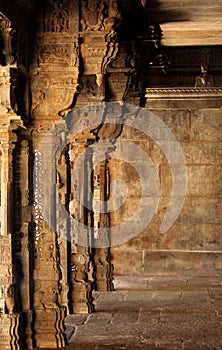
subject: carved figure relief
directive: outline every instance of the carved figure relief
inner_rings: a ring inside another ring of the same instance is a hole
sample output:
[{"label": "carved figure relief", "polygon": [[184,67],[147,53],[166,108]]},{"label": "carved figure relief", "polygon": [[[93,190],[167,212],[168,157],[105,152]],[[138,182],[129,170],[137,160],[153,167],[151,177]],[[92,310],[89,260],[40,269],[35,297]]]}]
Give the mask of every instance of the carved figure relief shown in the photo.
[{"label": "carved figure relief", "polygon": [[114,0],[110,0],[106,1],[102,0],[98,1],[90,0],[82,0],[81,5],[82,5],[81,28],[84,31],[108,30],[110,30],[118,27],[121,22],[121,14],[118,5],[118,1]]},{"label": "carved figure relief", "polygon": [[44,23],[44,31],[47,32],[59,33],[63,32],[67,32],[69,29],[69,14],[62,1],[58,0],[52,0],[49,2],[48,9],[47,7]]},{"label": "carved figure relief", "polygon": [[73,46],[72,57],[71,55],[72,59],[72,66],[74,67],[78,67],[79,57],[79,49],[78,42],[74,42]]},{"label": "carved figure relief", "polygon": [[14,296],[13,289],[12,285],[7,286],[5,285],[1,285],[0,292],[0,313],[5,314],[13,314],[14,308]]},{"label": "carved figure relief", "polygon": [[81,1],[82,9],[81,26],[83,31],[88,30],[86,31],[95,30],[99,30],[103,27],[104,13],[104,5],[103,1],[99,3],[98,1],[91,0],[85,1],[87,0],[83,0]]},{"label": "carved figure relief", "polygon": [[201,65],[201,74],[196,77],[195,86],[196,87],[209,87],[213,86],[213,79],[212,75],[208,74],[208,69],[206,65]]},{"label": "carved figure relief", "polygon": [[109,0],[108,7],[108,16],[109,17],[105,18],[104,23],[105,29],[107,29],[118,28],[121,22],[121,19],[122,17],[118,7],[118,1],[114,0]]},{"label": "carved figure relief", "polygon": [[89,97],[93,97],[98,96],[99,92],[99,88],[97,84],[97,82],[96,75],[85,75],[87,76],[83,76],[81,80],[81,84],[80,86],[81,92],[80,92],[82,96]]},{"label": "carved figure relief", "polygon": [[41,63],[57,64],[56,65],[60,64],[64,65],[64,63],[69,63],[69,58],[71,55],[71,54],[66,46],[62,45],[56,46],[48,45],[49,46],[45,45],[40,50],[40,56],[39,58]]},{"label": "carved figure relief", "polygon": [[[35,289],[36,287],[34,298],[34,304],[40,308],[46,309],[49,308],[57,308],[58,306],[58,291],[56,281],[53,286],[53,281],[50,281],[50,285],[48,289],[48,292],[45,291],[44,288],[41,283],[43,283],[38,281],[35,284]],[[49,296],[50,294],[50,298]]]}]

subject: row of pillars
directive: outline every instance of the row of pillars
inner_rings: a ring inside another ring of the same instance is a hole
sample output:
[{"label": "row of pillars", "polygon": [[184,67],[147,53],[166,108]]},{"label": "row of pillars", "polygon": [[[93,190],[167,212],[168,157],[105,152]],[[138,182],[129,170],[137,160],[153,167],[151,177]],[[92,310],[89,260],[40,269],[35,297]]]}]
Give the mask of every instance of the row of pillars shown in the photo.
[{"label": "row of pillars", "polygon": [[[113,126],[106,127],[103,114],[97,127],[66,141],[66,145],[60,155],[61,147],[67,127],[66,121],[62,120],[55,123],[55,132],[51,138],[47,139],[48,129],[24,128],[21,118],[11,112],[0,115],[1,123],[0,131],[1,173],[0,185],[1,195],[1,223],[0,246],[1,253],[0,290],[0,349],[17,350],[40,348],[63,348],[66,344],[64,322],[67,313],[86,313],[94,311],[92,290],[107,291],[113,289],[109,239],[110,219],[105,207],[110,191],[110,175],[109,162],[115,141],[122,131],[121,127]],[[92,241],[98,239],[98,228],[105,228],[104,247],[95,248]],[[89,243],[84,245],[78,244],[80,235],[87,237]],[[68,215],[66,219],[61,221],[61,208],[65,208]],[[82,156],[83,160],[78,170],[78,160]],[[79,223],[85,227],[85,233],[79,228]],[[107,144],[102,141],[107,139]],[[81,176],[85,181],[80,181]]]}]

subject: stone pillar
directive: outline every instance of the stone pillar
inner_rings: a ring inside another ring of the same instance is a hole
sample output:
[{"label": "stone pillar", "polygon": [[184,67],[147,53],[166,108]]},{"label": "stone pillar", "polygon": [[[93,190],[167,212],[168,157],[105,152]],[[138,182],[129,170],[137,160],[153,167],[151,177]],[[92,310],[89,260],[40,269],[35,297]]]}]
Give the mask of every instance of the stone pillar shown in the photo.
[{"label": "stone pillar", "polygon": [[[60,292],[61,306],[66,307],[68,313],[68,300],[69,284],[68,259],[69,235],[68,237],[69,226],[67,220],[58,226],[58,232],[60,233],[57,238],[58,240],[59,270],[60,268]],[[56,174],[57,178],[56,180],[57,200],[68,210],[69,197],[70,193],[69,180],[67,177],[69,168],[68,145],[62,153],[58,161],[56,169]],[[61,214],[59,211],[57,202],[56,219],[59,223],[59,218]]]},{"label": "stone pillar", "polygon": [[[104,145],[100,146],[100,141],[99,143],[92,146],[93,152],[93,163],[94,167],[93,186],[93,202],[94,224],[94,242],[95,248],[96,246],[96,242],[98,239],[101,245],[102,242],[102,246],[94,249],[95,280],[95,284],[96,290],[101,291],[108,291],[113,290],[112,279],[112,267],[110,257],[110,237],[109,232],[110,228],[109,215],[107,209],[107,202],[109,198],[109,176],[108,159],[110,158],[109,153],[111,151],[109,145]],[[100,228],[105,230],[104,236],[102,238],[99,232]]]},{"label": "stone pillar", "polygon": [[[93,154],[94,180],[94,191],[93,193],[94,197],[93,201],[94,207],[94,238],[95,242],[93,246],[97,246],[96,240],[99,239],[99,247],[96,248],[94,252],[95,276],[95,285],[97,290],[102,291],[113,290],[112,277],[112,266],[110,256],[110,248],[111,244],[110,237],[111,224],[107,204],[110,194],[110,176],[109,161],[111,157],[111,153],[115,150],[115,143],[122,131],[122,125],[121,121],[122,115],[122,108],[120,103],[113,103],[112,105],[108,105],[108,109],[104,112],[104,121],[97,133],[98,140],[100,141],[92,146]],[[98,228],[103,228],[105,233],[103,237],[99,236]]]},{"label": "stone pillar", "polygon": [[35,56],[30,70],[32,97],[32,110],[33,124],[38,128],[49,128],[54,124],[55,120],[58,120],[67,113],[73,104],[74,95],[78,86],[79,66],[79,51],[78,32],[79,28],[78,7],[78,1],[68,2],[55,0],[57,1],[47,1],[42,12],[39,13],[39,28],[35,50]]},{"label": "stone pillar", "polygon": [[5,349],[16,350],[20,349],[20,345],[22,342],[22,337],[19,331],[21,323],[21,311],[18,304],[19,298],[18,292],[16,289],[16,281],[14,251],[14,239],[16,228],[16,219],[14,209],[13,187],[14,177],[14,163],[13,154],[15,146],[17,142],[17,136],[14,131],[22,124],[21,118],[16,115],[12,112],[10,91],[11,81],[10,69],[15,60],[12,45],[12,40],[13,30],[10,21],[0,13],[0,30],[2,42],[2,59],[4,62],[4,66],[0,66],[0,153],[1,166],[0,175],[0,192],[1,196],[0,203],[1,224],[0,229],[0,258],[1,262],[0,277],[0,348]]},{"label": "stone pillar", "polygon": [[13,244],[13,259],[16,291],[17,297],[18,311],[21,313],[22,321],[20,329],[23,343],[27,345],[30,350],[33,346],[32,335],[33,307],[32,303],[33,299],[33,286],[32,281],[33,259],[34,253],[32,250],[33,246],[31,233],[32,225],[32,207],[30,171],[30,156],[29,133],[24,129],[20,129],[18,133],[18,141],[14,153],[13,171],[14,177],[13,181],[14,203],[14,230],[12,246]]},{"label": "stone pillar", "polygon": [[[89,191],[88,186],[89,182],[86,176],[90,176],[87,170],[90,163],[90,155],[84,157],[82,168],[78,168],[76,162],[79,156],[81,156],[86,150],[87,146],[83,140],[82,142],[78,141],[71,143],[69,153],[71,165],[71,188],[69,210],[71,216],[81,224],[85,226],[85,229],[79,228],[78,223],[75,227],[71,227],[71,261],[70,284],[71,291],[70,298],[70,313],[87,313],[93,311],[92,285],[93,279],[92,275],[93,271],[92,264],[92,254],[90,246],[91,234],[90,221],[90,217],[88,208],[84,206]],[[84,235],[83,244],[84,245],[78,244],[78,235]],[[79,175],[86,179],[80,184]]]},{"label": "stone pillar", "polygon": [[1,179],[0,183],[1,197],[1,204],[0,208],[1,214],[0,248],[1,269],[0,274],[0,348],[4,349],[15,350],[19,349],[19,341],[21,340],[19,335],[20,315],[17,311],[17,296],[15,293],[13,266],[12,239],[12,235],[14,232],[14,228],[12,224],[13,214],[13,198],[12,194],[13,184],[13,152],[15,144],[17,140],[16,136],[13,132],[21,122],[20,118],[15,116],[5,115],[0,117],[0,121],[1,125],[0,132],[1,172]]},{"label": "stone pillar", "polygon": [[[34,311],[34,346],[41,348],[49,347],[50,348],[60,348],[65,345],[64,330],[63,322],[65,318],[66,310],[62,305],[61,300],[61,291],[60,287],[61,273],[60,267],[61,265],[58,244],[58,238],[54,229],[56,226],[56,203],[55,199],[56,181],[56,169],[55,158],[56,146],[58,141],[54,135],[48,138],[44,145],[38,148],[41,138],[45,136],[45,133],[33,133],[33,138],[35,153],[35,164],[36,168],[34,182],[36,182],[34,196],[35,200],[34,207],[35,232],[34,237],[34,243],[35,255],[33,279],[34,279],[34,301],[33,305]],[[44,212],[46,217],[42,216]]]},{"label": "stone pillar", "polygon": [[[106,11],[103,1],[98,1],[96,6],[96,4],[81,2],[81,20],[80,18],[81,30],[80,35],[82,42],[80,48],[80,53],[83,65],[83,73],[81,77],[80,92],[77,102],[76,107],[80,107],[91,104],[97,105],[106,99],[106,95],[105,80],[108,67],[115,58],[118,51],[118,29],[122,19],[120,11],[116,3],[108,2]],[[93,156],[91,162],[91,169],[88,170],[94,169],[93,194],[92,205],[93,203],[93,212],[90,221],[94,232],[93,241],[96,237],[97,231],[103,220],[104,227],[107,227],[107,215],[101,216],[97,203],[106,195],[103,187],[105,183],[99,181],[105,181],[106,173],[106,165],[99,170],[94,168],[95,163],[99,155],[91,148]],[[110,290],[112,287],[111,267],[109,255],[109,249],[92,249],[93,256],[94,272],[97,277],[94,283],[96,289],[103,290]],[[97,139],[97,135],[98,129],[95,133]],[[100,122],[103,123],[103,118]],[[105,239],[108,239],[108,234]]]}]

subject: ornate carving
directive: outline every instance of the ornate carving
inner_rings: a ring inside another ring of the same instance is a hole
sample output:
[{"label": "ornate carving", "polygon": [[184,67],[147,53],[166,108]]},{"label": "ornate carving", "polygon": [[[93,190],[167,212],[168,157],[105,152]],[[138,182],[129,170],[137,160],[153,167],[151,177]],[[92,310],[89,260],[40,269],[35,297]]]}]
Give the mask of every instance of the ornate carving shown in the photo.
[{"label": "ornate carving", "polygon": [[[70,285],[71,291],[70,306],[71,312],[78,313],[85,313],[93,311],[92,284],[92,278],[91,263],[92,259],[90,249],[86,247],[78,246],[78,235],[90,236],[90,229],[80,230],[77,223],[75,227],[71,226],[71,248],[72,252],[71,257],[71,270],[70,272],[71,276]],[[82,201],[86,196],[87,191],[89,191],[88,186],[88,180],[85,185],[80,187],[79,180],[76,174],[82,174],[80,173],[88,170],[86,169],[78,169],[75,163],[78,158],[86,148],[85,143],[87,139],[85,134],[82,142],[72,142],[70,146],[69,155],[72,173],[71,180],[72,178],[71,189],[71,200],[69,204],[69,211],[76,221],[87,225],[89,217],[87,213],[87,209],[80,203],[78,197]],[[87,174],[88,177],[92,174]]]},{"label": "ornate carving", "polygon": [[45,43],[45,45],[41,47],[39,55],[40,60],[40,64],[60,65],[63,65],[70,62],[70,59],[71,53],[70,53],[68,48],[64,45],[57,45],[52,47],[52,45],[46,45]]},{"label": "ornate carving", "polygon": [[91,0],[82,0],[81,5],[82,14],[81,21],[81,26],[83,31],[93,31],[108,30],[117,29],[120,25],[122,17],[118,5],[118,1],[114,0],[110,0],[106,1],[102,0],[97,1]]},{"label": "ornate carving", "polygon": [[64,326],[65,312],[64,308],[48,308],[47,311],[43,310],[35,310],[35,346],[39,348],[63,348],[65,345],[65,340],[63,335],[64,333]]},{"label": "ornate carving", "polygon": [[17,128],[20,122],[20,118],[12,116],[10,117],[4,116],[1,123],[0,134],[0,138],[1,142],[0,146],[1,152],[1,203],[1,221],[0,244],[0,258],[1,262],[0,277],[0,348],[7,349],[10,343],[12,349],[18,350],[20,347],[21,340],[18,335],[18,331],[20,319],[19,315],[15,313],[16,311],[16,305],[17,295],[15,295],[15,272],[13,268],[14,258],[13,260],[13,255],[15,248],[13,248],[14,243],[13,240],[12,231],[14,233],[9,217],[15,219],[13,208],[12,185],[14,180],[13,171],[13,152],[17,138],[12,130]]},{"label": "ornate carving", "polygon": [[83,39],[83,43],[81,47],[81,53],[83,60],[84,71],[84,75],[91,75],[96,74],[97,78],[97,85],[101,87],[103,80],[103,76],[106,72],[109,65],[115,58],[118,51],[117,33],[112,30],[108,32],[105,31],[101,32],[96,32],[96,40],[93,38],[91,33],[83,33],[82,37]]},{"label": "ornate carving", "polygon": [[208,69],[206,65],[201,65],[201,75],[198,75],[196,78],[195,83],[195,87],[212,87],[213,85],[213,79],[212,75],[208,74]]},{"label": "ornate carving", "polygon": [[87,248],[78,246],[77,245],[76,252],[72,254],[71,259],[72,266],[71,275],[71,288],[72,292],[71,301],[71,311],[75,313],[88,313],[93,311],[93,307],[92,300],[93,302],[92,293],[92,280],[90,280],[91,273],[90,272],[90,256]]},{"label": "ornate carving", "polygon": [[[1,237],[0,242],[1,261],[0,288],[0,313],[5,314],[13,314],[14,310],[15,301],[14,298],[14,292],[12,284],[12,251],[10,245],[11,245],[10,236],[9,237]],[[7,279],[7,283],[5,283],[6,281]]]},{"label": "ornate carving", "polygon": [[0,65],[0,115],[4,115],[7,113],[12,112],[10,94],[10,74],[9,67],[1,67]]},{"label": "ornate carving", "polygon": [[104,95],[97,83],[97,79],[96,75],[83,75],[80,82],[80,90],[81,96],[88,97],[95,97],[102,96]]},{"label": "ornate carving", "polygon": [[34,212],[35,230],[35,244],[36,242],[36,245],[40,238],[41,233],[43,229],[43,218],[42,214],[43,208],[43,198],[42,200],[43,194],[43,189],[42,185],[43,181],[43,172],[42,168],[43,166],[42,155],[40,151],[36,150],[35,151],[35,162],[36,170],[34,173],[36,178],[33,179],[35,184],[34,195],[34,205],[33,203],[34,208]]},{"label": "ornate carving", "polygon": [[[76,89],[78,85],[77,81],[78,75],[78,71],[74,70],[76,71],[72,72],[73,76],[69,74],[61,76],[58,71],[52,72],[48,75],[44,74],[44,71],[32,77],[33,102],[32,107],[32,115],[37,119],[44,119],[49,118],[53,121],[61,115],[72,105]],[[40,78],[41,82],[39,85],[38,83]],[[65,109],[63,108],[69,106]]]},{"label": "ornate carving", "polygon": [[122,18],[121,12],[120,12],[117,0],[109,0],[108,3],[108,12],[107,16],[104,20],[104,24],[105,30],[116,29],[120,26]]},{"label": "ornate carving", "polygon": [[44,22],[44,32],[60,33],[67,32],[69,29],[69,15],[68,11],[65,7],[62,0],[51,0],[48,2],[48,6],[46,10]]},{"label": "ornate carving", "polygon": [[2,52],[5,58],[5,64],[7,65],[11,65],[14,63],[15,59],[14,52],[13,53],[12,43],[13,35],[15,32],[16,31],[12,28],[11,23],[7,18],[0,13],[0,32],[3,43],[3,47]]},{"label": "ornate carving", "polygon": [[101,30],[103,27],[104,13],[105,9],[104,2],[102,1],[88,0],[82,0],[81,2],[81,6],[82,16],[80,22],[81,22],[81,26],[83,31],[86,30],[88,31],[93,30]]},{"label": "ornate carving", "polygon": [[189,88],[147,88],[146,91],[146,97],[149,98],[165,98],[167,99],[182,98],[182,99],[186,98],[205,97],[203,98],[211,97],[215,98],[222,97],[222,88],[202,87],[193,88],[195,87],[191,87]]},{"label": "ornate carving", "polygon": [[9,349],[9,344],[11,345],[10,349],[17,350],[19,350],[21,344],[19,340],[19,331],[20,315],[16,314],[17,315],[0,315],[0,347],[3,349]]}]

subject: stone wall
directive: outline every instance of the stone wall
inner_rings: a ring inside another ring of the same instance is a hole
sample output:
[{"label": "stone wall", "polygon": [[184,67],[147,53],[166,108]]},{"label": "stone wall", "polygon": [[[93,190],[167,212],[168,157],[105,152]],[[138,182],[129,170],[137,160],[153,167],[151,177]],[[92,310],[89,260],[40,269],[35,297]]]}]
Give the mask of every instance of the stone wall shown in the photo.
[{"label": "stone wall", "polygon": [[[160,226],[169,203],[172,186],[172,175],[169,162],[157,143],[152,140],[144,134],[125,127],[121,136],[122,140],[130,140],[146,151],[156,168],[159,175],[161,190],[159,206],[150,224],[134,238],[124,244],[112,248],[112,262],[114,266],[114,275],[150,275],[181,274],[185,275],[194,274],[202,275],[217,274],[222,268],[222,256],[221,252],[222,244],[221,232],[222,228],[221,212],[222,148],[222,142],[221,128],[222,122],[221,97],[219,89],[215,89],[215,93],[206,92],[205,98],[198,96],[194,91],[168,90],[168,96],[163,97],[163,91],[157,89],[154,94],[152,89],[147,89],[147,96],[146,109],[162,119],[174,134],[182,149],[186,163],[188,184],[183,207],[177,219],[167,232],[160,234]],[[141,194],[140,180],[135,171],[129,170],[132,166],[122,161],[118,161],[112,169],[113,178],[120,177],[126,182],[128,189],[128,197],[122,211],[118,210],[112,214],[112,225],[117,225],[124,220],[129,220],[129,216],[136,210]],[[180,97],[171,96],[176,92]]]}]

